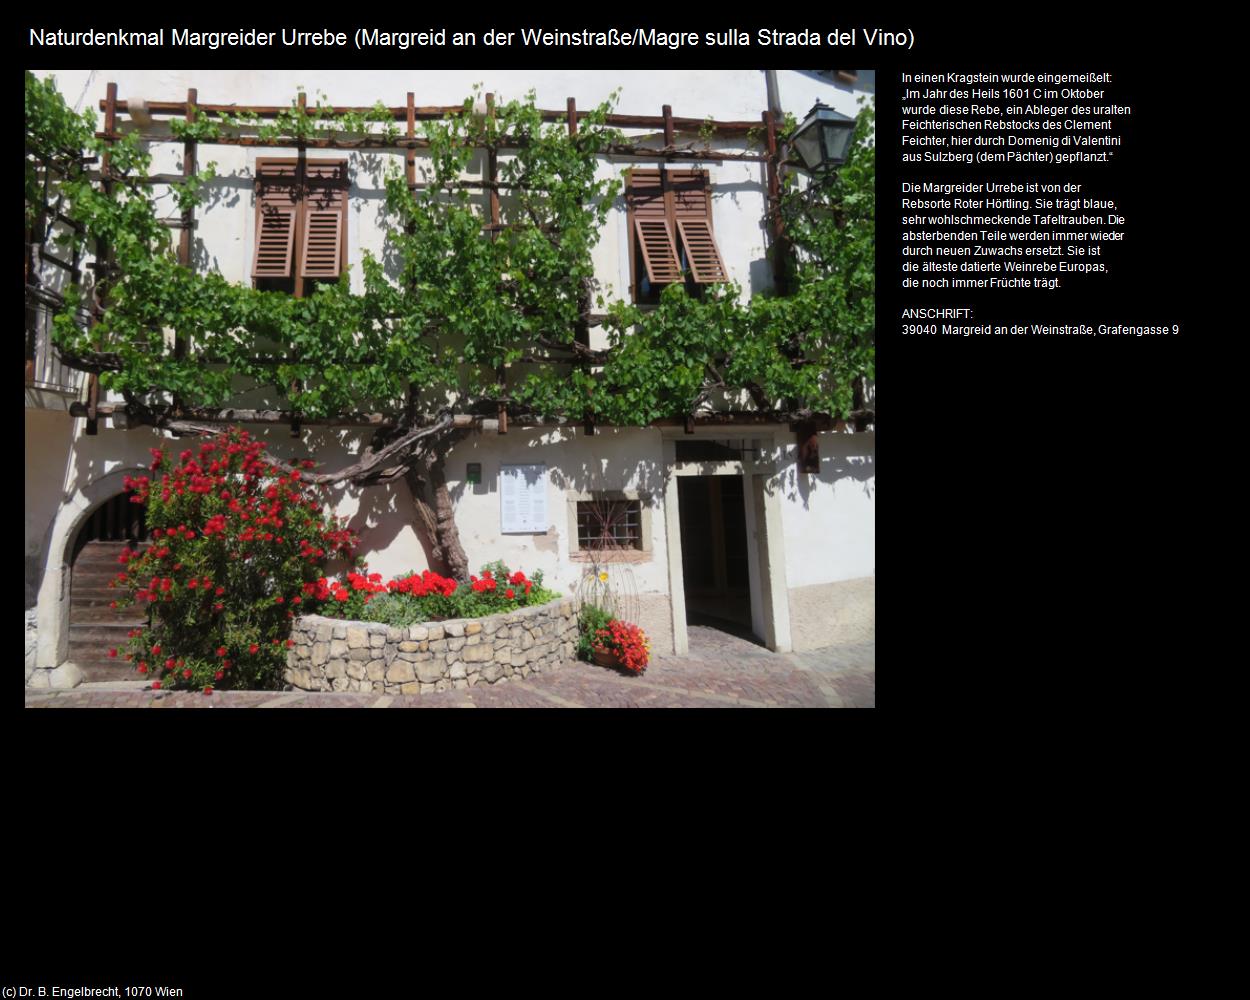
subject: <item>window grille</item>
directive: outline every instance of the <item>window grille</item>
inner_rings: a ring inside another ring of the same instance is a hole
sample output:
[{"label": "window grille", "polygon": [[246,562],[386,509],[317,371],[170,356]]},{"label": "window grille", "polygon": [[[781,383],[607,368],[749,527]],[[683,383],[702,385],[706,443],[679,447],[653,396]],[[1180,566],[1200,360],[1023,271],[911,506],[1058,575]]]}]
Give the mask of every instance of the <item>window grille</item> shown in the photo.
[{"label": "window grille", "polygon": [[577,502],[577,526],[578,548],[584,550],[615,550],[624,549],[641,550],[643,546],[641,527],[641,500],[592,500]]}]

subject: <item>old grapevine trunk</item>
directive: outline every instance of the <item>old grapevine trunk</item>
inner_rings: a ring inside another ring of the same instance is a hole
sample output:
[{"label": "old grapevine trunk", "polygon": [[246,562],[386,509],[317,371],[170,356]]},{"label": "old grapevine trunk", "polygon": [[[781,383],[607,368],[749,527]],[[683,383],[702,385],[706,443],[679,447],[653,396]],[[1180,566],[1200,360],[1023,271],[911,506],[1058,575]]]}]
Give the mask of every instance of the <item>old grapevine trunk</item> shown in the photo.
[{"label": "old grapevine trunk", "polygon": [[463,548],[454,516],[454,509],[443,472],[445,449],[440,448],[435,453],[420,453],[406,471],[405,478],[412,494],[418,517],[418,521],[429,547],[430,560],[435,571],[459,580],[467,580],[469,575],[468,560]]},{"label": "old grapevine trunk", "polygon": [[[409,486],[414,502],[419,530],[429,547],[431,569],[458,580],[468,580],[469,565],[455,521],[454,508],[443,471],[444,461],[452,446],[465,435],[466,429],[456,427],[450,411],[443,411],[432,426],[408,427],[392,435],[379,435],[354,464],[334,472],[304,474],[305,483],[325,485],[349,482],[362,487],[391,482],[402,476]],[[184,433],[217,434],[220,429],[188,421],[159,419],[147,408],[142,408],[148,422]],[[272,464],[279,466],[282,462],[267,455]]]}]

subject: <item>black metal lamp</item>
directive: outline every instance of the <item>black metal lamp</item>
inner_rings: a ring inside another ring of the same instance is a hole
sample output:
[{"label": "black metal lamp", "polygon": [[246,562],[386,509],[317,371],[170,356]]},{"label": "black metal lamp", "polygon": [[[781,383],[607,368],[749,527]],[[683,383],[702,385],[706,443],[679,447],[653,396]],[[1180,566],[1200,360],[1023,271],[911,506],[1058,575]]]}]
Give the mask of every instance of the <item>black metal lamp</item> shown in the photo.
[{"label": "black metal lamp", "polygon": [[790,140],[791,147],[798,153],[804,167],[811,173],[819,173],[841,166],[847,160],[855,128],[855,119],[830,108],[818,100],[808,115],[795,131]]}]

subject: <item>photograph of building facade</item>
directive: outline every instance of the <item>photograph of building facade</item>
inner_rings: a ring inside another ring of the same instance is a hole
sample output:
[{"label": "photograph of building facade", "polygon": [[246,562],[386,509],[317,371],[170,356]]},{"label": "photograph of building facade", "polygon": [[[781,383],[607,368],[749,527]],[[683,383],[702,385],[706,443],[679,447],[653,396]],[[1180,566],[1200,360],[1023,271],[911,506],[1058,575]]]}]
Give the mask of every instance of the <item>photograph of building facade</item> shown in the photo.
[{"label": "photograph of building facade", "polygon": [[[875,623],[875,436],[872,419],[806,423],[716,419],[727,401],[712,397],[689,418],[640,427],[591,425],[580,419],[536,422],[478,413],[442,464],[461,541],[471,569],[495,560],[544,575],[548,586],[574,595],[591,564],[624,577],[655,651],[683,653],[690,623],[721,625],[779,652],[873,638]],[[654,303],[665,285],[735,282],[746,300],[774,285],[767,131],[699,135],[701,122],[763,122],[764,111],[802,121],[816,101],[852,117],[874,95],[871,71],[786,71],[336,71],[47,70],[71,109],[95,108],[105,127],[169,132],[167,103],[288,107],[299,91],[338,107],[402,106],[409,92],[418,107],[451,106],[490,93],[494,104],[533,93],[539,109],[592,108],[619,90],[614,112],[657,123],[621,127],[637,147],[682,151],[671,157],[600,155],[596,170],[621,182],[593,252],[595,282],[604,302]],[[26,686],[62,687],[111,676],[101,654],[127,626],[124,619],[95,612],[119,547],[138,530],[136,509],[126,503],[122,480],[145,470],[167,433],[127,418],[124,400],[63,363],[51,342],[47,307],[28,295],[25,408],[25,510]],[[246,285],[303,294],[346,273],[359,291],[365,254],[386,263],[391,220],[384,210],[387,169],[420,168],[427,151],[200,144],[197,165],[216,164],[191,229],[175,228],[182,214],[171,187],[188,167],[183,141],[153,142],[153,183],[191,267]],[[335,512],[357,531],[370,569],[389,576],[431,565],[403,478],[380,486],[336,488]],[[245,424],[276,457],[311,458],[328,470],[351,464],[370,440],[369,426],[312,422],[303,425]],[[39,249],[38,276],[47,289],[68,281],[52,244]],[[603,349],[608,336],[594,323],[586,332],[588,348]],[[485,189],[475,192],[485,222],[496,212]],[[264,410],[266,399],[243,394],[233,406]],[[487,168],[483,153],[469,165],[479,178]],[[614,541],[610,555],[601,550],[605,533]]]}]

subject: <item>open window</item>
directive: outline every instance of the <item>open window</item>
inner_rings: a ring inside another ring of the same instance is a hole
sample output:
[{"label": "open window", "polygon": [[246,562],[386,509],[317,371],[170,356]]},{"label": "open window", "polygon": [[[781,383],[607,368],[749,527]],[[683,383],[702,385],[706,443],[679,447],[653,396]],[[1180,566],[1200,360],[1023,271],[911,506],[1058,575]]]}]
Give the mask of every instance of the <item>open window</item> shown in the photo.
[{"label": "open window", "polygon": [[693,290],[702,285],[728,281],[728,276],[714,235],[708,174],[702,170],[634,170],[628,171],[626,189],[631,267],[631,289],[634,303],[655,304],[664,286],[683,281]]},{"label": "open window", "polygon": [[325,160],[286,158],[263,158],[256,162],[256,236],[252,272],[256,287],[305,295],[313,282],[337,280],[346,266],[346,242],[348,181],[346,160]]}]

